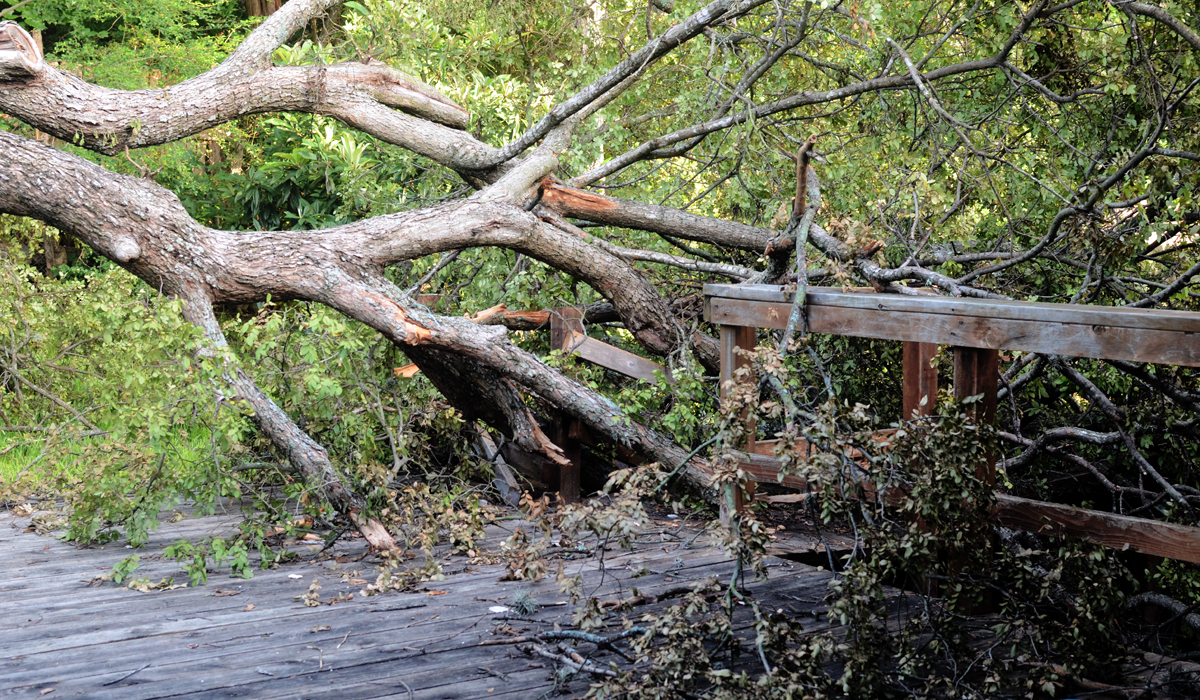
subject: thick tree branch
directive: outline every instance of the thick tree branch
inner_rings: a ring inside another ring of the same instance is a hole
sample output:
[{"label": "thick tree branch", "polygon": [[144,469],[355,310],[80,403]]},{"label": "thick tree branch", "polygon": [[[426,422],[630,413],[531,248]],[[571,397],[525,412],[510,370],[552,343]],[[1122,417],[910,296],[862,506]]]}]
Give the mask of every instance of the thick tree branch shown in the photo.
[{"label": "thick tree branch", "polygon": [[38,79],[8,85],[0,94],[0,110],[63,140],[109,155],[121,153],[127,148],[138,148],[176,141],[245,115],[281,111],[304,112],[329,116],[457,170],[479,170],[491,159],[496,150],[461,131],[470,115],[433,88],[382,64],[341,63],[325,66],[265,66],[241,71],[219,68],[168,88],[124,91],[92,85],[68,73],[46,65]]},{"label": "thick tree branch", "polygon": [[[0,93],[0,110],[63,140],[109,155],[136,148],[176,141],[244,115],[288,111],[326,115],[461,172],[481,171],[496,162],[497,150],[464,132],[470,114],[434,88],[378,62],[306,66],[271,66],[270,55],[309,20],[341,0],[291,0],[256,29],[221,65],[201,75],[168,88],[124,91],[96,86],[41,62],[38,55],[33,68],[20,68],[32,59],[0,40],[0,82],[9,82]],[[15,25],[6,24],[8,36],[27,35]]]},{"label": "thick tree branch", "polygon": [[543,185],[543,204],[566,216],[606,225],[648,231],[696,241],[761,253],[774,231],[722,219],[693,214],[670,207],[614,198],[565,185],[549,178]]},{"label": "thick tree branch", "polygon": [[0,22],[0,84],[34,79],[41,75],[47,67],[36,44],[26,31],[13,22]]},{"label": "thick tree branch", "polygon": [[[239,397],[254,410],[254,420],[262,431],[304,477],[307,483],[329,501],[336,510],[349,518],[374,548],[381,551],[393,550],[396,546],[395,541],[380,522],[359,515],[359,506],[344,484],[333,465],[326,450],[306,433],[269,397],[256,384],[240,367],[230,367],[224,376]],[[202,330],[210,345],[210,351],[224,352],[227,348],[227,341],[213,313],[211,300],[197,289],[192,294],[184,296],[184,317]]]},{"label": "thick tree branch", "polygon": [[[234,232],[205,228],[192,220],[172,193],[149,182],[111,173],[89,162],[9,133],[0,132],[0,148],[8,156],[0,166],[0,211],[38,218],[70,233],[162,291],[190,300],[250,302],[267,298],[311,300],[322,303],[370,326],[404,348],[416,346],[467,358],[576,417],[600,435],[672,467],[684,463],[687,452],[665,436],[629,420],[617,405],[553,370],[509,341],[503,328],[480,326],[467,319],[436,316],[411,301],[382,275],[387,263],[433,252],[493,244],[524,252],[592,284],[613,303],[630,330],[650,349],[664,354],[678,349],[686,337],[663,298],[629,264],[541,221],[517,203],[488,201],[486,195],[419,211],[378,217],[320,231]],[[706,486],[707,472],[699,459],[686,462],[685,471]],[[57,173],[53,179],[40,176],[44,171]],[[194,320],[206,322],[197,310]]]},{"label": "thick tree branch", "polygon": [[1154,19],[1170,28],[1194,48],[1200,52],[1200,34],[1160,7],[1139,2],[1114,2],[1113,4],[1129,12]]}]

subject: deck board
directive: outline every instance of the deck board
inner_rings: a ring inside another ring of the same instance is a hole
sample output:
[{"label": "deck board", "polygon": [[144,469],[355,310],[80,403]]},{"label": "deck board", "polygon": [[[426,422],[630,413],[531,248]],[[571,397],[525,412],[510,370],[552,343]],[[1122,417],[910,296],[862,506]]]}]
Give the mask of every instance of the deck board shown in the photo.
[{"label": "deck board", "polygon": [[[133,592],[110,582],[90,587],[86,583],[132,552],[119,543],[84,549],[27,531],[28,519],[0,512],[0,556],[14,568],[0,589],[0,615],[7,633],[0,638],[0,698],[85,698],[126,700],[236,698],[407,698],[411,698],[536,697],[553,688],[553,663],[528,657],[511,645],[478,646],[492,636],[495,615],[487,608],[510,602],[519,591],[531,594],[543,607],[533,616],[539,630],[570,622],[571,612],[552,577],[535,583],[500,580],[503,564],[469,564],[463,556],[443,560],[448,579],[419,585],[416,592],[385,594],[312,608],[295,600],[316,577],[320,582],[322,600],[363,589],[342,579],[343,574],[357,571],[361,579],[375,580],[374,562],[317,558],[316,547],[299,547],[299,559],[246,580],[212,573],[206,586],[150,593]],[[629,596],[633,590],[654,594],[732,572],[732,563],[702,535],[688,549],[681,545],[690,538],[670,534],[676,523],[660,523],[663,534],[648,534],[634,551],[607,551],[603,582],[594,557],[564,562],[568,574],[580,573],[588,590],[604,600]],[[822,598],[830,575],[802,564],[772,558],[770,578],[749,588],[770,604],[817,613],[812,629],[825,627]],[[237,516],[226,514],[163,524],[154,534],[135,577],[187,579],[176,563],[152,554],[184,533],[194,538],[232,533]],[[361,540],[338,544],[333,553],[344,558],[365,555]],[[567,685],[570,692],[581,695],[591,679],[577,678]],[[497,529],[489,534],[489,546],[497,546],[508,533]],[[800,538],[790,543],[797,550],[814,547]],[[235,596],[215,597],[216,589],[241,591]],[[783,594],[814,600],[799,604]]]}]

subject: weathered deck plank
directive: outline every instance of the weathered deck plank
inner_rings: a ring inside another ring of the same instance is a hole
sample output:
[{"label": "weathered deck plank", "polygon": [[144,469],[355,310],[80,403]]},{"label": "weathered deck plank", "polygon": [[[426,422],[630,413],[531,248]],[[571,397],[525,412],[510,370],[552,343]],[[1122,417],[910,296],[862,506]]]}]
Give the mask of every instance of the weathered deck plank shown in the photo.
[{"label": "weathered deck plank", "polygon": [[[85,582],[131,552],[116,544],[86,550],[24,531],[25,521],[0,513],[0,558],[17,565],[21,579],[0,591],[0,618],[9,623],[0,641],[0,697],[121,699],[188,698],[399,697],[414,698],[535,697],[553,687],[553,664],[526,657],[510,646],[477,646],[480,640],[491,637],[494,620],[488,606],[510,603],[517,592],[528,592],[544,606],[535,616],[541,628],[570,622],[571,613],[552,579],[535,583],[498,581],[505,567],[496,563],[465,567],[463,556],[443,565],[450,571],[460,570],[443,581],[423,584],[424,592],[387,594],[312,608],[294,600],[317,577],[323,600],[362,589],[341,579],[342,573],[358,571],[361,578],[374,581],[374,566],[366,562],[298,561],[244,580],[212,574],[208,586],[142,594],[110,584],[89,588]],[[689,550],[676,535],[673,542],[646,542],[633,552],[607,552],[605,581],[599,580],[597,560],[590,558],[565,562],[568,575],[579,572],[601,599],[627,597],[633,590],[654,594],[732,572],[732,564],[702,538]],[[829,575],[795,563],[774,560],[775,577],[760,586],[766,595],[777,589],[819,599]],[[212,519],[166,524],[154,537],[159,547],[174,540],[185,527],[191,533],[224,534]],[[186,580],[176,563],[145,555],[137,576]],[[235,596],[213,597],[217,589],[241,591]],[[583,690],[589,679],[578,679],[571,688]]]}]

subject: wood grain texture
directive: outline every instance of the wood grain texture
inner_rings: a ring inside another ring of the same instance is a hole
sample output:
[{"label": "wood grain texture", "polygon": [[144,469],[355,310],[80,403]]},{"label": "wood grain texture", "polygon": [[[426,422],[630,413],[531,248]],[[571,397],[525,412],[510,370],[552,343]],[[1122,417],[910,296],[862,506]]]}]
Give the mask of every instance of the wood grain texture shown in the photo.
[{"label": "wood grain texture", "polygon": [[995,511],[998,521],[1007,527],[1045,534],[1076,536],[1113,549],[1133,549],[1146,554],[1196,563],[1200,563],[1200,528],[1186,526],[1032,500],[1000,494]]},{"label": "wood grain texture", "polygon": [[[979,400],[965,409],[971,419],[980,424],[990,425],[994,419],[997,401],[998,369],[998,350],[961,347],[955,347],[953,351],[954,389],[955,398],[960,401],[978,396]],[[994,488],[996,481],[995,454],[990,452],[978,468],[978,475]]]},{"label": "wood grain texture", "polygon": [[[869,309],[902,313],[926,313],[963,317],[970,316],[986,318],[1167,330],[1196,333],[1200,331],[1200,314],[1184,311],[1017,301],[929,295],[912,296],[855,291],[844,291],[839,288],[810,287],[806,296],[808,305],[856,309]],[[793,293],[778,285],[747,285],[705,284],[704,294],[715,298],[760,301],[791,304]]]},{"label": "wood grain texture", "polygon": [[[1075,356],[1200,367],[1200,314],[1181,312],[1126,310],[1118,320],[1129,321],[1134,314],[1173,314],[1158,328],[1104,325],[1033,318],[1019,319],[941,313],[885,307],[862,308],[827,305],[813,300],[820,296],[813,294],[808,307],[809,329],[817,333],[994,349],[1005,349]],[[742,325],[775,329],[784,329],[790,309],[790,303],[709,297],[706,320],[716,324]],[[1080,305],[1076,319],[1081,320],[1088,315]],[[935,297],[910,297],[920,303]],[[1140,319],[1144,327],[1155,318]],[[1177,313],[1189,318],[1179,319]]]},{"label": "wood grain texture", "polygon": [[[720,371],[719,380],[721,397],[725,396],[732,386],[736,370],[750,363],[749,359],[741,355],[738,350],[753,350],[756,345],[757,339],[755,328],[744,325],[722,325],[720,329]],[[752,480],[735,488],[732,500],[735,509],[739,512],[752,503],[754,487]],[[753,416],[743,416],[748,422],[746,443],[743,447],[748,451],[753,452],[755,440],[755,424]],[[729,522],[733,514],[729,512],[724,498],[721,502],[721,522]]]},{"label": "wood grain texture", "polygon": [[[569,625],[574,611],[564,601],[552,576],[539,582],[502,581],[503,565],[469,565],[464,557],[435,552],[448,572],[447,580],[421,585],[411,592],[350,599],[333,606],[306,607],[293,599],[319,578],[323,601],[363,587],[348,580],[356,573],[372,579],[374,562],[354,560],[365,553],[362,539],[336,545],[337,558],[304,549],[299,560],[242,581],[214,574],[208,585],[150,594],[135,593],[110,583],[90,588],[84,582],[100,564],[110,565],[128,554],[121,542],[85,549],[23,531],[29,521],[0,511],[0,559],[20,562],[20,572],[39,582],[45,570],[75,571],[74,582],[48,595],[36,586],[7,590],[0,602],[10,608],[0,616],[8,624],[0,643],[0,698],[72,697],[93,700],[151,700],[157,698],[408,698],[410,687],[414,698],[537,697],[555,688],[553,664],[526,657],[510,646],[479,646],[480,641],[503,639],[489,606],[508,604],[519,591],[530,594],[542,607],[518,627],[545,629]],[[713,575],[729,577],[735,566],[700,530],[655,516],[634,551],[608,551],[602,576],[597,557],[585,555],[564,562],[568,574],[578,573],[601,600],[627,598],[632,585],[649,597],[693,585]],[[829,629],[823,595],[831,575],[801,564],[773,559],[773,571],[782,574],[747,586],[764,606],[796,608],[798,595],[809,601],[799,612],[811,618],[805,629]],[[164,525],[152,537],[158,548],[184,533],[236,532],[228,518],[189,519]],[[183,577],[176,564],[143,552],[142,575]],[[586,691],[590,678],[572,678],[560,690],[575,696]],[[740,610],[734,629],[740,635],[753,634],[749,612]],[[656,613],[679,599],[667,598],[635,610]],[[820,545],[818,540],[789,535],[803,551]],[[495,546],[509,534],[493,526],[486,541]],[[217,588],[237,595],[214,596]],[[756,663],[750,656],[738,668]]]},{"label": "wood grain texture", "polygon": [[573,504],[580,502],[581,492],[580,484],[582,461],[582,446],[580,441],[576,436],[583,428],[578,419],[566,416],[559,416],[555,423],[555,443],[560,446],[570,463],[559,466],[558,487],[559,496],[563,503]]},{"label": "wood grain texture", "polygon": [[592,338],[586,338],[575,347],[574,351],[579,357],[616,372],[654,384],[659,381],[654,372],[663,372],[669,385],[674,383],[669,370],[657,363],[622,349]]},{"label": "wood grain texture", "polygon": [[902,419],[909,420],[914,415],[931,415],[937,403],[937,370],[932,364],[938,350],[938,345],[927,343],[905,342],[903,346],[903,382]]}]

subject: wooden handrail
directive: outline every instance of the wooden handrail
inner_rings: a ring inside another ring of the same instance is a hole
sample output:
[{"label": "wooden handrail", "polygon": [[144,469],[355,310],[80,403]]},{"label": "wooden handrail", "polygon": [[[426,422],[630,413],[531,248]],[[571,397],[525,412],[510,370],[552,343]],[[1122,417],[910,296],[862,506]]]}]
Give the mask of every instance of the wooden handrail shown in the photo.
[{"label": "wooden handrail", "polygon": [[[806,292],[807,319],[811,332],[989,349],[1005,349],[1073,356],[1200,367],[1200,313],[1167,310],[1123,308],[923,295],[912,296],[853,292],[815,286]],[[739,285],[709,284],[705,286],[705,319],[715,324],[778,329],[785,328],[794,295],[778,285]]]},{"label": "wooden handrail", "polygon": [[[810,332],[904,341],[904,416],[930,413],[936,401],[937,377],[929,365],[938,345],[954,345],[955,395],[960,398],[982,394],[984,400],[975,404],[975,419],[990,422],[995,409],[998,349],[1004,349],[1084,357],[1200,367],[1200,313],[923,295],[905,296],[816,287],[807,289],[805,311]],[[1079,536],[1105,546],[1200,563],[1200,528],[1180,525],[998,494],[995,515],[999,523],[1015,529]],[[795,293],[782,286],[710,284],[705,285],[705,320],[721,326],[723,380],[731,377],[739,346],[748,349],[754,344],[753,328],[783,329],[790,314]],[[751,440],[741,465],[752,481],[778,483],[779,461],[762,453]],[[990,457],[980,474],[994,483],[994,460]],[[803,487],[803,480],[785,476],[782,486]]]}]

